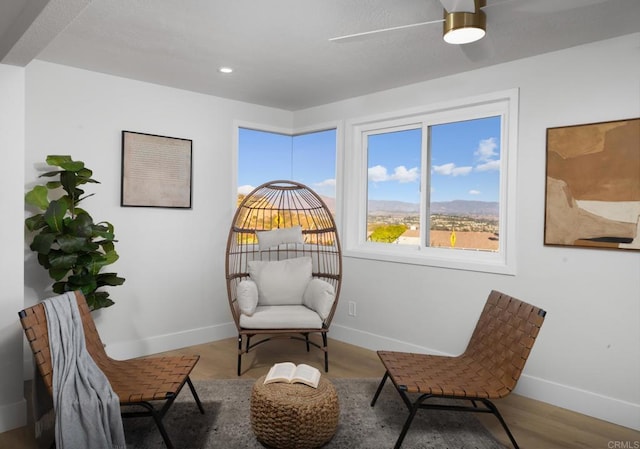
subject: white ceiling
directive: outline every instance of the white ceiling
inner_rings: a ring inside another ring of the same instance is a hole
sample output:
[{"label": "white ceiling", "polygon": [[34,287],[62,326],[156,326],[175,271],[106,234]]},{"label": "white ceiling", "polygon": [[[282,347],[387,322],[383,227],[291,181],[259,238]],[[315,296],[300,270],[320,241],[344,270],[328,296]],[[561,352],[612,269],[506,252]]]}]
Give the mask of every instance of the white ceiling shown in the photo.
[{"label": "white ceiling", "polygon": [[[444,5],[465,4],[468,0],[379,0],[1,0],[0,5],[0,63],[24,66],[36,59],[242,101],[289,110],[298,110],[512,60],[640,31],[640,0],[487,0],[487,36],[481,41],[461,46],[446,44],[442,39],[442,25],[438,23],[379,34],[342,43],[329,42],[329,38],[383,28],[441,19]],[[223,65],[234,67],[234,74],[224,75],[216,71]]]}]

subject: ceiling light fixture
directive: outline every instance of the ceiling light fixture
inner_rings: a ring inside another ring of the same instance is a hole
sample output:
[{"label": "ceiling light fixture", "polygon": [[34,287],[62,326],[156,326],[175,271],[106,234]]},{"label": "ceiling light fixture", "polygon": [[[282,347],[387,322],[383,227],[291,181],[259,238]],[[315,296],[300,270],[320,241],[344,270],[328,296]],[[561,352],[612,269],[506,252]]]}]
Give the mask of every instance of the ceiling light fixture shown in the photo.
[{"label": "ceiling light fixture", "polygon": [[223,66],[218,69],[219,72],[225,74],[229,74],[233,72],[233,70],[231,67],[227,67]]},{"label": "ceiling light fixture", "polygon": [[482,39],[486,33],[486,15],[480,8],[486,6],[486,0],[475,0],[475,12],[445,12],[443,28],[443,37],[445,42],[452,44],[467,44]]}]

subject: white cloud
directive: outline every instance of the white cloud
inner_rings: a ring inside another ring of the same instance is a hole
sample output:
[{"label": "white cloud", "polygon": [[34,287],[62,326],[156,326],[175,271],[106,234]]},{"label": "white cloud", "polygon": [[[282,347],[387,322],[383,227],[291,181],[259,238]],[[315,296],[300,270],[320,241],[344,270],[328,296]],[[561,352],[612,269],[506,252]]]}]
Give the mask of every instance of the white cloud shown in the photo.
[{"label": "white cloud", "polygon": [[238,187],[238,194],[246,195],[253,191],[255,187],[250,185],[244,185]]},{"label": "white cloud", "polygon": [[493,137],[489,138],[480,140],[478,147],[474,153],[475,156],[481,161],[490,161],[493,157],[497,156],[496,150],[497,146],[496,139]]},{"label": "white cloud", "polygon": [[373,182],[397,181],[401,183],[405,183],[414,182],[419,179],[420,174],[418,168],[414,167],[408,170],[405,166],[399,166],[395,168],[393,174],[390,175],[386,167],[379,165],[377,165],[368,169],[368,179]]},{"label": "white cloud", "polygon": [[388,176],[387,169],[381,165],[377,165],[368,169],[368,179],[373,182],[380,182],[388,180]]},{"label": "white cloud", "polygon": [[336,180],[334,179],[327,179],[317,183],[314,183],[314,186],[319,187],[335,187],[336,183]]},{"label": "white cloud", "polygon": [[460,167],[456,167],[454,163],[448,163],[441,165],[434,165],[433,168],[434,172],[441,175],[450,176],[466,176],[472,171],[473,167],[468,166]]},{"label": "white cloud", "polygon": [[480,195],[481,193],[480,191],[476,190],[470,190],[468,193],[471,195]]},{"label": "white cloud", "polygon": [[392,180],[395,180],[401,183],[407,183],[416,181],[419,177],[419,172],[417,167],[415,167],[408,169],[404,166],[399,166],[394,169],[394,173],[391,177]]},{"label": "white cloud", "polygon": [[476,166],[475,170],[480,172],[489,171],[499,171],[500,169],[500,161],[498,160],[492,160],[482,164]]}]

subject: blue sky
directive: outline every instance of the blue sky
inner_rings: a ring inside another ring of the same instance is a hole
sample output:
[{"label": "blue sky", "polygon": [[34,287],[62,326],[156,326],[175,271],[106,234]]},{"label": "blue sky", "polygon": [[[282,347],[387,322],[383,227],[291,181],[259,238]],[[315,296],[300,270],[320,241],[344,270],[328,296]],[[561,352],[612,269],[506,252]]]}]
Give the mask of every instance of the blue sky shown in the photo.
[{"label": "blue sky", "polygon": [[[430,146],[431,162],[431,201],[448,201],[458,199],[486,201],[499,201],[500,116],[466,121],[432,126]],[[277,179],[293,179],[312,188],[322,195],[335,197],[335,154],[336,132],[332,130],[294,136],[244,129],[239,130],[238,193],[246,193],[262,183]],[[421,149],[421,129],[416,129],[389,133],[370,135],[368,142],[369,199],[380,200],[396,200],[416,203],[420,201]]]},{"label": "blue sky", "polygon": [[[459,199],[485,201],[499,201],[500,117],[490,117],[481,119],[432,126],[430,140],[431,168],[431,201],[449,201]],[[420,198],[421,146],[421,128],[369,136],[368,161],[369,178],[368,189],[369,199],[382,200],[397,200],[418,203]]]},{"label": "blue sky", "polygon": [[286,135],[245,129],[241,128],[239,132],[238,181],[238,191],[245,194],[262,183],[278,179],[287,180],[295,180],[306,185],[322,195],[335,197],[336,139],[336,130],[330,130],[295,136]]}]

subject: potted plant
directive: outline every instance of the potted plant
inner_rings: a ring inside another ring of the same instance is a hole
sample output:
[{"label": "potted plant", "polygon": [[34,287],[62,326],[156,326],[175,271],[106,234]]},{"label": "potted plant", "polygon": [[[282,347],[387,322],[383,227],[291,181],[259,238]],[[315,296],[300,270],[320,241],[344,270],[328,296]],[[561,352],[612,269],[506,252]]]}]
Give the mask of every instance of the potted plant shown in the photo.
[{"label": "potted plant", "polygon": [[40,212],[26,219],[25,223],[28,230],[35,233],[29,248],[37,253],[37,260],[48,272],[50,277],[55,281],[52,287],[53,292],[60,294],[69,291],[80,290],[84,295],[91,310],[108,307],[114,304],[107,291],[96,291],[102,287],[121,285],[126,280],[115,273],[101,273],[102,269],[118,260],[119,256],[114,248],[114,226],[106,220],[95,224],[90,214],[78,206],[81,201],[93,195],[87,194],[79,187],[88,183],[100,183],[90,177],[94,174],[80,161],[74,161],[70,156],[50,155],[45,159],[48,165],[61,168],[43,174],[39,177],[58,178],[41,185],[37,185],[24,196],[26,203],[37,208]]}]

